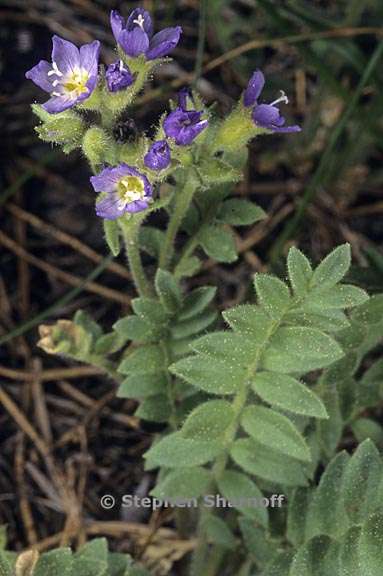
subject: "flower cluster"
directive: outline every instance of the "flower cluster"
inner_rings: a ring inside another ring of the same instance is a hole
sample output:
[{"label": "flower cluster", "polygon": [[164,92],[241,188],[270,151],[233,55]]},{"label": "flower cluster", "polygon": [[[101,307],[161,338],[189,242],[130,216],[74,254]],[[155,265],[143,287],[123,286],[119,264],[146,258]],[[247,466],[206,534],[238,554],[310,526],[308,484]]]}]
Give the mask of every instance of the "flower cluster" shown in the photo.
[{"label": "flower cluster", "polygon": [[[206,113],[196,102],[192,94],[187,88],[179,92],[177,105],[164,118],[158,129],[156,138],[151,143],[144,135],[141,140],[143,144],[131,163],[121,153],[123,143],[114,140],[113,129],[119,115],[130,103],[135,94],[139,92],[154,64],[170,54],[179,42],[182,31],[180,26],[166,28],[155,34],[150,14],[142,8],[136,8],[125,20],[115,9],[110,14],[110,24],[116,41],[119,58],[104,69],[99,69],[100,42],[96,41],[77,48],[74,44],[55,35],[53,39],[52,62],[41,61],[25,75],[51,96],[42,106],[38,117],[47,123],[47,129],[39,130],[42,135],[56,134],[55,142],[68,142],[66,150],[72,150],[79,142],[94,171],[99,173],[91,178],[94,191],[102,193],[96,205],[96,213],[104,219],[115,220],[127,212],[134,213],[147,209],[153,197],[153,185],[167,176],[185,157],[181,152],[182,147],[191,146],[197,138],[209,125]],[[297,126],[284,127],[285,121],[276,104],[288,101],[285,94],[270,104],[259,104],[258,100],[265,82],[262,72],[256,70],[252,76],[244,93],[239,117],[233,113],[227,117],[226,139],[234,146],[239,145],[240,125],[244,126],[245,142],[254,136],[254,126],[266,132],[296,132],[301,129]],[[80,114],[73,113],[72,124],[77,119],[78,128],[75,137],[70,132],[67,118],[50,129],[54,121],[50,116],[59,114],[70,108],[76,108]],[[86,128],[86,118],[80,113],[83,107],[98,111],[101,117],[100,126]],[[62,136],[57,135],[57,126],[62,130]],[[216,150],[212,147],[210,154],[214,154]]]}]

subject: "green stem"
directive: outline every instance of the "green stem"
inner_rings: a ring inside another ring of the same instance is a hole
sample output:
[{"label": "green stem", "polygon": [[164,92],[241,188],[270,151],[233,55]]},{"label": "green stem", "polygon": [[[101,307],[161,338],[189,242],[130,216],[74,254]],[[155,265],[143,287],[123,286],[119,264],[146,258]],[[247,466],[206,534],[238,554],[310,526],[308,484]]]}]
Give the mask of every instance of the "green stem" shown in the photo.
[{"label": "green stem", "polygon": [[[259,348],[253,361],[249,367],[245,378],[240,388],[236,394],[232,406],[234,416],[233,421],[226,431],[224,440],[225,448],[221,455],[217,457],[212,469],[213,478],[216,484],[224,472],[228,461],[230,448],[237,435],[238,430],[240,426],[240,419],[246,404],[249,391],[249,384],[256,371],[261,356],[271,337],[282,321],[282,317],[271,324],[264,342]],[[198,530],[199,534],[198,538],[199,544],[195,551],[192,566],[198,568],[198,572],[194,572],[200,576],[215,576],[219,568],[220,561],[218,565],[214,558],[219,556],[220,546],[213,546],[208,561],[206,557],[208,549],[205,536],[202,515]]]},{"label": "green stem", "polygon": [[120,219],[120,225],[122,230],[127,256],[131,273],[138,293],[142,296],[150,297],[154,295],[153,289],[146,276],[142,263],[139,247],[139,238],[138,240],[140,226],[142,222],[142,217],[135,215],[128,220]]},{"label": "green stem", "polygon": [[175,205],[169,221],[161,251],[159,261],[159,268],[166,269],[169,267],[174,253],[174,242],[178,231],[190,205],[199,183],[196,174],[191,169],[186,175],[186,179],[185,184],[182,190],[176,194]]}]

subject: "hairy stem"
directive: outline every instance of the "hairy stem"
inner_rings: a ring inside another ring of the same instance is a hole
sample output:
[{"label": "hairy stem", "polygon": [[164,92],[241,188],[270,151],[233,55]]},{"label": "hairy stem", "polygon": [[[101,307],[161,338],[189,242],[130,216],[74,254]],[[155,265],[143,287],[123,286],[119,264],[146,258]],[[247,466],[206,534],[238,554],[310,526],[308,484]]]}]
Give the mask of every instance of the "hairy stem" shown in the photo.
[{"label": "hairy stem", "polygon": [[193,198],[198,186],[198,181],[195,172],[191,170],[186,175],[186,179],[185,184],[182,190],[176,194],[174,209],[171,215],[166,232],[164,242],[160,254],[159,263],[159,267],[163,269],[167,269],[171,262],[174,252],[174,242],[178,231],[180,227]]},{"label": "hairy stem", "polygon": [[153,296],[153,289],[146,276],[142,263],[139,247],[138,235],[142,219],[136,215],[128,220],[121,219],[121,226],[129,265],[136,288],[139,295],[148,297]]}]

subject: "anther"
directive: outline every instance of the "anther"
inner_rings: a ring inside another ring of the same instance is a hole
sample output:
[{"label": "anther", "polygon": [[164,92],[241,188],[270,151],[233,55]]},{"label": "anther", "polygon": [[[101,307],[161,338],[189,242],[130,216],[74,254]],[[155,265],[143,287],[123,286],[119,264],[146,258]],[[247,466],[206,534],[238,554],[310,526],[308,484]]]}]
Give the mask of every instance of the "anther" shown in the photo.
[{"label": "anther", "polygon": [[288,104],[289,101],[287,96],[283,90],[280,90],[281,94],[281,96],[277,99],[271,103],[269,104],[272,106],[273,106],[281,102]]},{"label": "anther", "polygon": [[141,13],[139,14],[137,19],[133,20],[133,23],[136,24],[143,29],[143,27],[145,20]]}]

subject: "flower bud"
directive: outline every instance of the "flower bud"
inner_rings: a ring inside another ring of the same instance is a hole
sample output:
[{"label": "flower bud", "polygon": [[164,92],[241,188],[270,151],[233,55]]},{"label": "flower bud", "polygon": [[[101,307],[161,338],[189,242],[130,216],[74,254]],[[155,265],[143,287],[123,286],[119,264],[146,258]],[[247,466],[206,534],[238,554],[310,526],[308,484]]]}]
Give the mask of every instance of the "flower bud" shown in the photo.
[{"label": "flower bud", "polygon": [[49,354],[61,354],[66,355],[80,359],[85,358],[87,353],[89,353],[92,341],[91,335],[86,332],[83,327],[76,324],[70,320],[60,319],[53,325],[40,325],[38,329],[40,337],[37,345]]},{"label": "flower bud", "polygon": [[107,69],[105,74],[107,86],[110,92],[117,92],[131,85],[135,81],[132,74],[127,66],[125,66],[122,60],[117,60],[117,61],[109,65]]},{"label": "flower bud", "polygon": [[227,149],[236,149],[247,144],[247,142],[259,134],[267,131],[257,127],[252,120],[251,115],[247,108],[239,106],[230,113],[222,123],[218,129],[214,142],[214,150]]},{"label": "flower bud", "polygon": [[40,105],[33,105],[33,111],[42,121],[41,125],[36,127],[36,130],[42,140],[65,146],[63,151],[68,152],[80,146],[86,127],[85,123],[79,115],[75,112],[70,110],[60,113],[54,114],[50,114],[44,110]]},{"label": "flower bud", "polygon": [[84,153],[93,168],[95,168],[109,160],[113,164],[114,156],[114,148],[112,140],[102,128],[98,127],[92,127],[87,130],[83,138],[82,147]]}]

